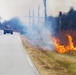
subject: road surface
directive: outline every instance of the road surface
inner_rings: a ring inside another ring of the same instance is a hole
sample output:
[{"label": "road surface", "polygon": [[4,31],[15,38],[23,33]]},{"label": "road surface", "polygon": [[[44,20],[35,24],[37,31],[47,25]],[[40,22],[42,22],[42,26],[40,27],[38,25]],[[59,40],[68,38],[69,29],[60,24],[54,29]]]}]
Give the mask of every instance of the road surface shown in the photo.
[{"label": "road surface", "polygon": [[20,37],[18,33],[14,33],[13,35],[9,34],[3,35],[4,34],[0,34],[0,75],[39,75],[39,74],[34,65],[30,59],[28,55],[24,49],[22,45],[22,43]]}]

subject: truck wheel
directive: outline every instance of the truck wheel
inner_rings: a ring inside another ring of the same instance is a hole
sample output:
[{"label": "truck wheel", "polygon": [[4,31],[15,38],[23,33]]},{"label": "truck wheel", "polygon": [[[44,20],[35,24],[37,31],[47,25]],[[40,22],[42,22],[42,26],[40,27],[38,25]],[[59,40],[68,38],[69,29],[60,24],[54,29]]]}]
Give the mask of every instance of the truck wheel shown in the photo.
[{"label": "truck wheel", "polygon": [[3,33],[6,34],[6,32]]},{"label": "truck wheel", "polygon": [[13,32],[10,33],[13,34]]}]

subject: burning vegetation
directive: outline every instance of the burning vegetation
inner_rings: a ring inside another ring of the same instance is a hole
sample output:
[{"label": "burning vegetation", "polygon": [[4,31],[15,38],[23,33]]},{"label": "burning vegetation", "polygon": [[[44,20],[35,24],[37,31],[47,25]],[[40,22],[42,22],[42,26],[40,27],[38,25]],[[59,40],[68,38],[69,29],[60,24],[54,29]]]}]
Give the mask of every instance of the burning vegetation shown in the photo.
[{"label": "burning vegetation", "polygon": [[[24,37],[22,36],[21,35],[22,42],[25,49],[31,58],[33,62],[38,70],[40,74],[41,75],[76,75],[76,56],[74,55],[66,54],[64,51],[65,54],[58,53],[56,52],[52,52],[48,50],[39,49],[30,45],[28,42],[29,39],[25,38],[25,35]],[[55,42],[53,42],[59,44],[57,46],[63,46],[65,50],[66,47],[69,47],[71,42],[73,42],[71,38],[69,41],[69,37],[70,38],[73,36],[67,35],[68,39],[68,45],[67,46],[65,45],[66,46],[61,45],[62,43],[61,44],[62,41],[59,42],[61,43],[57,43],[60,41],[57,42],[57,39],[53,38],[55,39]],[[72,43],[72,46],[68,49],[72,48],[72,47],[74,43]],[[60,49],[55,49],[58,50]]]},{"label": "burning vegetation", "polygon": [[[75,40],[76,36],[75,37],[76,29],[75,31],[76,27],[76,21],[75,21],[76,16],[75,17],[75,18],[73,18],[76,13],[76,11],[72,10],[69,11],[69,12],[65,14],[61,14],[60,16],[53,18],[55,17],[49,17],[46,22],[47,24],[45,25],[41,24],[35,25],[35,24],[27,28],[26,34],[23,38],[22,36],[22,42],[24,46],[24,47],[30,56],[41,75],[76,75],[76,50],[75,44],[76,44]],[[75,55],[71,55],[67,53],[69,52],[74,52],[75,54]],[[58,36],[51,37],[52,33],[56,34]],[[71,13],[72,14],[71,16],[73,17],[70,17],[70,15]],[[54,48],[55,46],[55,50],[54,52]],[[68,31],[69,29],[69,33]],[[50,39],[49,37],[50,35]]]},{"label": "burning vegetation", "polygon": [[60,53],[63,54],[63,53],[67,53],[68,51],[72,51],[76,52],[76,47],[74,45],[73,41],[73,37],[71,35],[67,34],[67,36],[66,34],[68,42],[67,45],[62,45],[60,40],[59,39],[54,37],[53,39],[54,43],[56,49],[55,50]]}]

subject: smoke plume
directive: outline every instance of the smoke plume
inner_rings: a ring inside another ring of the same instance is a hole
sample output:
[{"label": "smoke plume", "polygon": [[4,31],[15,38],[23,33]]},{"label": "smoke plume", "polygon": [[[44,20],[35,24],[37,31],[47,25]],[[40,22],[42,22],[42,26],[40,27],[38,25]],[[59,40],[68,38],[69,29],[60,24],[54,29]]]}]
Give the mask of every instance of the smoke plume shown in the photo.
[{"label": "smoke plume", "polygon": [[53,40],[50,39],[50,37],[52,34],[52,33],[49,29],[44,26],[46,25],[40,25],[42,24],[38,25],[33,25],[29,26],[26,32],[26,35],[29,40],[30,40],[29,43],[34,46],[38,48],[40,48],[46,50],[53,50],[54,45],[53,44]]}]

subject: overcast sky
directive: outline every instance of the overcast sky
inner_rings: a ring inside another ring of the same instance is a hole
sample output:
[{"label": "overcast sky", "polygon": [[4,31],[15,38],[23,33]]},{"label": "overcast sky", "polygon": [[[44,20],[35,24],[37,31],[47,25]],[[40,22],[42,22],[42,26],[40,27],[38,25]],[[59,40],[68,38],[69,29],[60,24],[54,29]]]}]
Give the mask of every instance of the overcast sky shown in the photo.
[{"label": "overcast sky", "polygon": [[[33,9],[35,11],[35,15],[37,15],[38,9],[39,4],[41,9],[40,10],[41,17],[42,16],[44,15],[43,11],[44,12],[43,4],[43,0],[0,0],[0,16],[4,19],[9,19],[16,16],[23,17],[27,15],[28,15],[29,9],[31,10],[31,13]],[[57,15],[59,11],[63,11],[64,12],[68,11],[71,6],[73,6],[76,10],[76,1],[74,0],[47,0],[47,11],[48,15]]]}]

